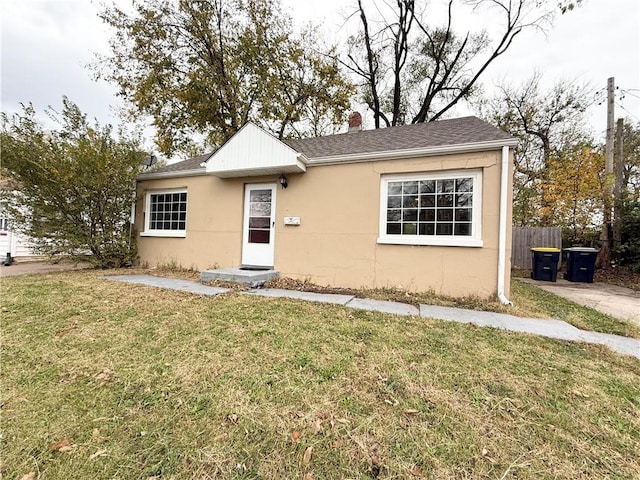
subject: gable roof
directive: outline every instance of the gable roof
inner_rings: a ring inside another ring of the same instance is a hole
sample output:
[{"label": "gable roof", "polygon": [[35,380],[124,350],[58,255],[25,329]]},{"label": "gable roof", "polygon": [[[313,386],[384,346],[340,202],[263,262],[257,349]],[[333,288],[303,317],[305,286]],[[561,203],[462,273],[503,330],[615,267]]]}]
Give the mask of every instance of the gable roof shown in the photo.
[{"label": "gable roof", "polygon": [[[460,118],[370,130],[365,130],[328,136],[299,139],[286,139],[281,141],[306,158],[310,164],[341,160],[346,161],[364,158],[381,158],[391,153],[398,157],[410,152],[423,153],[432,149],[436,153],[446,153],[447,149],[460,146],[466,150],[488,148],[497,148],[502,145],[514,146],[517,142],[514,137],[475,116],[469,116]],[[209,153],[141,174],[139,178],[147,178],[206,174],[206,167],[200,165],[212,157],[214,153]]]},{"label": "gable roof", "polygon": [[474,116],[460,118],[378,129],[346,133],[323,137],[282,140],[287,144],[310,159],[326,157],[419,149],[419,148],[438,147],[453,145],[471,144],[495,141],[508,141],[514,139],[509,134]]},{"label": "gable roof", "polygon": [[302,173],[306,171],[306,159],[301,158],[300,153],[253,123],[248,122],[239,131],[224,143],[210,158],[206,165],[206,172],[222,178],[242,177],[260,175],[277,175],[287,173]]}]

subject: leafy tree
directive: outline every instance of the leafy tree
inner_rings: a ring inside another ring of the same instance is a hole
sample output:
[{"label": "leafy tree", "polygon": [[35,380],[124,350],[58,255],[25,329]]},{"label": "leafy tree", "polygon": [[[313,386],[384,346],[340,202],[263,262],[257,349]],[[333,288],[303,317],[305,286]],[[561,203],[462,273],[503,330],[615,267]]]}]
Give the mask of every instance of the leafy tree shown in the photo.
[{"label": "leafy tree", "polygon": [[640,200],[636,199],[628,199],[624,206],[624,221],[622,225],[622,242],[616,254],[617,254],[622,265],[629,265],[635,272],[640,273]]},{"label": "leafy tree", "polygon": [[[562,161],[577,160],[576,152],[583,152],[584,146],[594,143],[586,131],[584,111],[590,100],[590,90],[586,86],[564,81],[558,83],[548,90],[543,90],[540,86],[540,75],[536,74],[519,87],[501,86],[497,95],[484,103],[479,107],[481,113],[486,119],[519,139],[515,157],[514,198],[514,223],[523,226],[550,226],[556,220],[552,202],[557,201],[557,195],[545,195],[545,188],[553,183],[553,176],[557,174],[562,177]],[[565,192],[571,192],[569,187]]]},{"label": "leafy tree", "polygon": [[[616,205],[615,214],[620,216],[619,224],[621,228],[621,241],[613,253],[621,265],[631,265],[634,270],[640,272],[640,124],[625,122],[622,135],[623,149],[622,182],[621,186],[622,198],[621,206]],[[619,150],[616,145],[615,151]]]},{"label": "leafy tree", "polygon": [[57,119],[59,130],[47,131],[36,119],[33,105],[24,106],[22,114],[8,115],[2,112],[0,133],[2,144],[2,175],[9,180],[11,187],[2,190],[3,201],[12,221],[12,227],[35,239],[37,251],[46,254],[82,254],[90,251],[92,261],[101,266],[116,266],[133,259],[135,254],[129,222],[134,193],[135,179],[145,154],[139,151],[137,141],[121,137],[114,140],[112,126],[101,127],[97,122],[90,124],[86,117],[74,103],[63,96],[63,109],[59,119],[49,110],[50,117]]},{"label": "leafy tree", "polygon": [[623,130],[623,165],[622,188],[630,202],[640,200],[640,123],[625,122]]},{"label": "leafy tree", "polygon": [[604,156],[602,150],[587,144],[577,144],[566,148],[549,159],[547,167],[548,173],[546,183],[541,184],[542,196],[546,211],[541,212],[542,218],[551,218],[554,226],[563,227],[563,238],[573,245],[586,244],[589,238],[593,238],[600,226],[599,220],[602,216],[604,188]]},{"label": "leafy tree", "polygon": [[130,103],[132,115],[148,115],[153,118],[157,132],[157,143],[162,152],[169,154],[177,150],[187,151],[193,148],[194,139],[199,138],[209,147],[219,146],[250,120],[270,130],[280,138],[288,136],[301,136],[325,130],[327,124],[342,123],[349,106],[353,88],[341,73],[337,61],[318,52],[322,43],[310,29],[299,34],[293,33],[290,18],[282,12],[279,0],[134,0],[134,13],[128,13],[114,5],[104,10],[100,17],[115,30],[111,43],[111,56],[102,59],[95,67],[98,74],[120,86],[120,94]]},{"label": "leafy tree", "polygon": [[362,0],[357,0],[357,11],[353,14],[359,18],[360,31],[348,41],[348,52],[342,63],[360,80],[359,89],[361,98],[373,112],[375,128],[437,120],[447,113],[458,102],[469,98],[476,92],[480,78],[491,64],[508,50],[518,35],[526,29],[544,28],[551,20],[554,11],[559,5],[555,2],[532,0],[467,0],[462,2],[476,9],[490,8],[502,30],[494,42],[485,30],[462,33],[454,31],[454,0],[448,0],[447,17],[445,25],[429,24],[429,12],[425,1],[407,0],[384,1],[371,0],[367,7]]}]

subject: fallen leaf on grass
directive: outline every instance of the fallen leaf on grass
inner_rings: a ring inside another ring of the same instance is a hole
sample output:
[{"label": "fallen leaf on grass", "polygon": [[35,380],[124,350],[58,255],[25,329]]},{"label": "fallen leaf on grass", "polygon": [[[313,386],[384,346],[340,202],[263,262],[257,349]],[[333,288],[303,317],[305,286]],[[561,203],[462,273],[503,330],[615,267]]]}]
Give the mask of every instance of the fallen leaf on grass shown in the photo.
[{"label": "fallen leaf on grass", "polygon": [[313,472],[308,472],[305,476],[305,480],[314,480],[314,476]]},{"label": "fallen leaf on grass", "polygon": [[414,476],[419,477],[423,477],[423,473],[420,467],[419,466],[415,466],[411,469],[410,473]]},{"label": "fallen leaf on grass", "polygon": [[589,395],[579,391],[580,390],[574,390],[571,392],[574,396],[587,399],[588,397],[589,399]]},{"label": "fallen leaf on grass", "polygon": [[62,451],[60,452],[70,451],[73,447],[73,443],[72,439],[68,438],[65,438],[57,442],[51,443],[48,448],[52,451]]},{"label": "fallen leaf on grass", "polygon": [[403,412],[408,415],[415,414],[419,413],[419,410],[413,409],[407,409]]},{"label": "fallen leaf on grass", "polygon": [[238,416],[235,414],[229,414],[227,417],[227,419],[231,424],[236,425],[238,422]]},{"label": "fallen leaf on grass", "polygon": [[92,437],[94,441],[95,442],[99,444],[104,442],[108,439],[105,437],[101,436],[101,434],[98,428],[94,428],[92,432]]},{"label": "fallen leaf on grass", "polygon": [[99,382],[101,386],[107,383],[111,378],[113,374],[113,373],[110,369],[106,368],[101,372],[102,373],[97,374],[94,378],[99,381]]},{"label": "fallen leaf on grass", "polygon": [[305,451],[303,457],[303,463],[307,466],[310,462],[312,454],[313,448],[314,447],[309,446]]},{"label": "fallen leaf on grass", "polygon": [[323,429],[322,428],[322,422],[320,418],[316,418],[314,422],[312,427],[315,434],[319,434],[322,433]]},{"label": "fallen leaf on grass", "polygon": [[291,439],[293,443],[299,443],[300,439],[300,435],[301,435],[299,431],[293,431],[291,435]]},{"label": "fallen leaf on grass", "polygon": [[92,460],[99,457],[103,457],[107,455],[107,451],[106,449],[102,449],[97,451],[96,452],[89,456],[89,460]]},{"label": "fallen leaf on grass", "polygon": [[35,480],[36,476],[36,473],[32,471],[22,476],[19,480]]}]

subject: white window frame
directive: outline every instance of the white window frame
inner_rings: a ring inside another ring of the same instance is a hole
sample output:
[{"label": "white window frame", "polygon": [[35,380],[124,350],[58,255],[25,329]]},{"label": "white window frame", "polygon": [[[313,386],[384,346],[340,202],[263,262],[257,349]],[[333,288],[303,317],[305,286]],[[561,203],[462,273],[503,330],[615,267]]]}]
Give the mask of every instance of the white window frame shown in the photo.
[{"label": "white window frame", "polygon": [[[477,247],[483,247],[482,234],[482,187],[483,175],[482,170],[454,170],[443,172],[430,172],[406,174],[385,175],[381,177],[380,190],[379,223],[379,236],[376,243],[383,244],[418,245]],[[473,177],[471,236],[441,235],[417,235],[387,234],[387,198],[388,186],[389,182],[405,181],[438,180],[464,178]]]},{"label": "white window frame", "polygon": [[188,201],[189,203],[188,193],[186,188],[171,188],[173,189],[150,190],[145,192],[145,203],[144,226],[144,231],[140,233],[140,236],[159,237],[177,237],[179,238],[186,237],[187,215],[185,215],[185,230],[150,229],[151,217],[151,195],[182,193],[187,194],[187,210],[184,212],[188,212]]}]

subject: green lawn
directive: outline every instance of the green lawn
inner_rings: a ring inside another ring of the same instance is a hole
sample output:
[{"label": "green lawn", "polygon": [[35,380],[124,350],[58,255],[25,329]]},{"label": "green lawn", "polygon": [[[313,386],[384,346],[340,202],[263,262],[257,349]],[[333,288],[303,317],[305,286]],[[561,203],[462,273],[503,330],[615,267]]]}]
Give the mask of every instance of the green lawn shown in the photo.
[{"label": "green lawn", "polygon": [[441,478],[640,478],[640,361],[599,347],[424,319],[357,311],[338,306],[251,297],[233,293],[212,299],[101,280],[102,272],[88,271],[2,279],[1,436],[2,479],[15,479],[34,472],[33,478],[68,479],[298,478],[302,479]]}]

